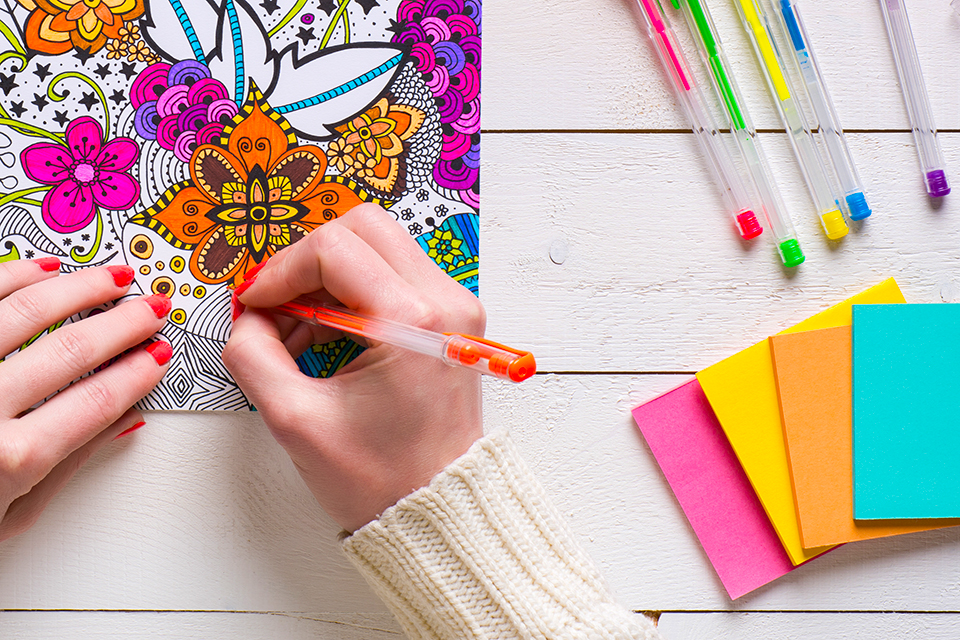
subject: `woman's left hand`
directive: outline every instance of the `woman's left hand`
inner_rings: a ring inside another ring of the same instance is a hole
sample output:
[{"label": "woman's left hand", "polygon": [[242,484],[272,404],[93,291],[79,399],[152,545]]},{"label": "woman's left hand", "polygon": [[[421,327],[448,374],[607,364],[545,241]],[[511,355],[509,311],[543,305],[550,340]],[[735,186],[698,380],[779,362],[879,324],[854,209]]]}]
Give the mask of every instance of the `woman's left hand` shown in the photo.
[{"label": "woman's left hand", "polygon": [[[164,296],[141,297],[63,327],[19,349],[38,334],[63,319],[125,295],[134,277],[128,266],[98,267],[59,276],[59,262],[52,258],[31,261],[17,261],[0,264],[0,357],[21,349],[0,364],[0,541],[11,537],[30,528],[53,497],[94,452],[128,430],[143,424],[142,417],[132,406],[153,389],[165,372],[172,351],[166,342],[155,342],[146,348],[135,348],[162,328],[171,304]],[[91,375],[87,375],[130,348],[131,352]],[[34,410],[29,409],[46,398],[46,402]]]}]

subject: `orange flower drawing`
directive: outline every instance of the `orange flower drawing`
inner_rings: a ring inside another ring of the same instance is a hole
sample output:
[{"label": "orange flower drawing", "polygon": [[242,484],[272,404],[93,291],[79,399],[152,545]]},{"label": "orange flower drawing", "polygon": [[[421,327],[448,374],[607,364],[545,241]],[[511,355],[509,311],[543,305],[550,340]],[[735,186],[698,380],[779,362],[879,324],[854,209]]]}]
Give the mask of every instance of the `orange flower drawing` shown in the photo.
[{"label": "orange flower drawing", "polygon": [[335,166],[344,176],[356,178],[365,182],[374,189],[385,194],[398,195],[403,190],[405,179],[405,167],[402,155],[405,149],[404,142],[417,133],[425,119],[425,114],[420,110],[411,106],[390,103],[387,98],[382,98],[374,106],[345,124],[335,128],[342,137],[332,143],[327,152]]},{"label": "orange flower drawing", "polygon": [[220,145],[206,144],[198,146],[191,157],[190,168],[191,180],[175,185],[145,212],[136,215],[130,221],[153,229],[174,246],[191,250],[190,271],[199,281],[215,284],[231,281],[238,285],[244,273],[324,223],[336,218],[364,201],[382,202],[372,198],[351,181],[325,175],[327,164],[324,151],[312,145],[299,146],[287,122],[263,101],[262,95],[254,85],[242,110],[226,128]]},{"label": "orange flower drawing", "polygon": [[85,50],[89,53],[96,53],[104,47],[109,39],[116,39],[127,23],[144,15],[144,0],[17,0],[21,5],[32,12],[27,20],[25,31],[27,48],[35,52],[53,55],[65,53],[74,48]]}]

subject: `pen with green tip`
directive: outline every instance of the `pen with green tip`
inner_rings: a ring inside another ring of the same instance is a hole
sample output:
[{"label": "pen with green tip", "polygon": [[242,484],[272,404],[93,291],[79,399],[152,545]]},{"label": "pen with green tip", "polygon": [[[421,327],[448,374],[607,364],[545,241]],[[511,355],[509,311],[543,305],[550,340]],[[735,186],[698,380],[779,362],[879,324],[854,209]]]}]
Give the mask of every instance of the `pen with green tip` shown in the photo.
[{"label": "pen with green tip", "polygon": [[771,174],[759,140],[742,98],[709,13],[700,0],[672,0],[674,7],[682,10],[703,61],[710,71],[711,80],[723,106],[736,142],[759,192],[763,208],[784,266],[795,267],[802,263],[805,259],[794,229]]},{"label": "pen with green tip", "polygon": [[838,201],[832,190],[814,140],[798,104],[797,93],[784,72],[785,67],[769,28],[764,12],[756,0],[735,0],[735,4],[752,45],[778,112],[790,139],[811,196],[817,208],[821,224],[827,237],[834,241],[848,234],[848,227],[839,208]]}]

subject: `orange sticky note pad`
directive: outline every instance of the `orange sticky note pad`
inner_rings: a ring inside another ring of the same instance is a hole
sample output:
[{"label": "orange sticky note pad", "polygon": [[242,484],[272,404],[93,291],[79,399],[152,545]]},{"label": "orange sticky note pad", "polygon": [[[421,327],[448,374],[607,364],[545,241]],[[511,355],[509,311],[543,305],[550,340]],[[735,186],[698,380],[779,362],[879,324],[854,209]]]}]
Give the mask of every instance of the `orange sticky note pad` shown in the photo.
[{"label": "orange sticky note pad", "polygon": [[[792,562],[798,565],[833,547],[806,548],[802,543],[790,476],[781,421],[772,356],[768,340],[764,340],[716,364],[697,373],[697,378],[784,547]],[[852,324],[852,304],[903,303],[903,297],[895,281],[891,278],[782,332],[789,333]]]},{"label": "orange sticky note pad", "polygon": [[959,519],[946,519],[915,521],[855,521],[853,515],[851,327],[843,326],[770,337],[786,448],[802,542],[805,548],[890,536],[960,524]]}]

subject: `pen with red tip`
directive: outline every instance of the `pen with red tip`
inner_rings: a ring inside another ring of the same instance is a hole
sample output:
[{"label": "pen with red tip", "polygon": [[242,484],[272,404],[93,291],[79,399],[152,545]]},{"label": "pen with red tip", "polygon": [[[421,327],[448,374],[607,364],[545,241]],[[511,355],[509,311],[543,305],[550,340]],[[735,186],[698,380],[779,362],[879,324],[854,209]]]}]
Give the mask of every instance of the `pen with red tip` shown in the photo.
[{"label": "pen with red tip", "polygon": [[532,376],[536,371],[535,359],[531,353],[517,350],[480,338],[454,333],[443,334],[385,319],[373,317],[344,308],[327,304],[304,295],[294,300],[271,309],[272,312],[291,317],[306,323],[334,328],[344,332],[438,358],[450,365],[464,367],[508,381],[520,382]]}]

